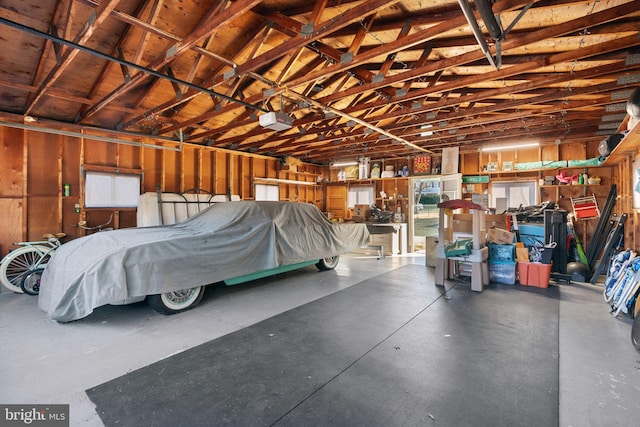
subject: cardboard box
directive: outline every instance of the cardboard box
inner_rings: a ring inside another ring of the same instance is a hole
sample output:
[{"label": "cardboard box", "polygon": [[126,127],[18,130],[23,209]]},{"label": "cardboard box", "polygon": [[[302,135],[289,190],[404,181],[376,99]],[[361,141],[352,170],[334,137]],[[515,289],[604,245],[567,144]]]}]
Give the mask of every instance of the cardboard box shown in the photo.
[{"label": "cardboard box", "polygon": [[453,232],[454,232],[461,233],[459,232],[468,233],[472,233],[472,221],[468,220],[456,219],[454,214],[454,218],[452,222],[452,228]]},{"label": "cardboard box", "polygon": [[528,248],[524,247],[526,248],[517,247],[516,250],[516,257],[518,262],[526,262],[528,263],[530,261]]},{"label": "cardboard box", "polygon": [[488,230],[487,237],[489,241],[500,244],[508,244],[513,243],[515,235],[509,231],[499,228],[492,228]]},{"label": "cardboard box", "polygon": [[354,206],[353,214],[352,217],[353,221],[358,222],[365,222],[367,218],[371,216],[371,210],[369,205],[365,205],[359,204]]}]

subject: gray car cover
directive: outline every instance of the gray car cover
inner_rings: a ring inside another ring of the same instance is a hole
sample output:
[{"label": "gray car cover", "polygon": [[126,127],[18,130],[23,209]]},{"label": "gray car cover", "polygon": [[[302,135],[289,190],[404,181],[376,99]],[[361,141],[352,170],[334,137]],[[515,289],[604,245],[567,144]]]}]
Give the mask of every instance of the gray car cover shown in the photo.
[{"label": "gray car cover", "polygon": [[108,304],[116,304],[130,298],[179,290],[212,283],[279,266],[320,259],[348,252],[366,244],[368,237],[366,224],[333,224],[314,205],[298,203],[241,201],[216,204],[184,222],[167,226],[122,229],[97,233],[65,243],[55,253],[43,273],[38,304],[52,319],[65,322],[82,318],[92,313],[94,308]]}]

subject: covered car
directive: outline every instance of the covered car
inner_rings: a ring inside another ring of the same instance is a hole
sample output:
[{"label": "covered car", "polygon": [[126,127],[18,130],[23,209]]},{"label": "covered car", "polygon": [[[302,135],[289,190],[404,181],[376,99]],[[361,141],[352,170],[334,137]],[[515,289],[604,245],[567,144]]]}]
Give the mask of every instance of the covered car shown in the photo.
[{"label": "covered car", "polygon": [[310,262],[315,263],[322,269],[334,268],[338,255],[358,248],[366,244],[369,235],[365,224],[333,224],[314,205],[301,203],[240,201],[215,204],[189,219],[175,225],[124,229],[97,233],[65,243],[55,253],[42,274],[38,305],[53,319],[65,322],[83,318],[100,306],[134,301],[146,297],[154,308],[169,313],[189,308],[201,299],[204,285],[284,266],[306,265]]}]

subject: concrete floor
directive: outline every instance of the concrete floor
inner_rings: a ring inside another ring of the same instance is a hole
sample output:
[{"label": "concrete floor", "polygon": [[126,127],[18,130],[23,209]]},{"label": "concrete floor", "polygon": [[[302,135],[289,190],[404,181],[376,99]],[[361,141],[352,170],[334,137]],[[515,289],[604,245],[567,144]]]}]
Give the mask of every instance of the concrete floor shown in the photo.
[{"label": "concrete floor", "polygon": [[[405,257],[388,257],[380,261],[373,257],[345,256],[335,272],[317,273],[311,268],[234,287],[208,290],[202,303],[196,309],[174,316],[160,316],[144,304],[102,307],[85,319],[67,324],[59,324],[48,319],[37,307],[36,297],[0,292],[0,358],[0,404],[70,403],[72,426],[98,426],[102,424],[85,392],[89,388],[192,347],[246,327],[260,321],[408,264],[424,264],[424,256],[410,255]],[[560,286],[559,366],[560,426],[637,426],[640,415],[640,354],[635,351],[630,342],[631,320],[611,317],[601,294],[602,288],[586,284],[575,283]],[[425,274],[433,279],[433,269],[425,267]]]}]

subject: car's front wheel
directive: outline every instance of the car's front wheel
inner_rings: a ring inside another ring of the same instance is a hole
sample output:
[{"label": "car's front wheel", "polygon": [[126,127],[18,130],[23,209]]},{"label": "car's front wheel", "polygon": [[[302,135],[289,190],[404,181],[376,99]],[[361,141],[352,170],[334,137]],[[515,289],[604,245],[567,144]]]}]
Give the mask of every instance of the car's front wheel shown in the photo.
[{"label": "car's front wheel", "polygon": [[157,312],[168,315],[183,312],[194,307],[202,300],[204,293],[204,286],[191,288],[182,290],[147,296],[147,303]]},{"label": "car's front wheel", "polygon": [[333,269],[338,265],[340,258],[338,255],[330,257],[324,258],[320,260],[316,263],[316,267],[320,270],[322,271],[331,270]]}]

